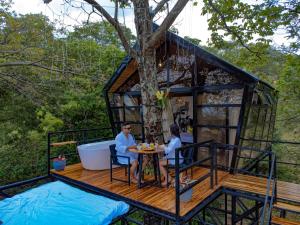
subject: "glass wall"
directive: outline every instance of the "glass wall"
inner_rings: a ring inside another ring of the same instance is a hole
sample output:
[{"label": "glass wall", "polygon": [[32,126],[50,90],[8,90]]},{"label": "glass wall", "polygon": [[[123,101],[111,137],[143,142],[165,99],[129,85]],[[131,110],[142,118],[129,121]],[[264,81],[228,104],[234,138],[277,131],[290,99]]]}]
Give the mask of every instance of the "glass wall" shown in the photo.
[{"label": "glass wall", "polygon": [[[249,93],[251,100],[245,103],[244,116],[240,134],[237,133],[242,105],[242,99],[244,95],[245,85],[250,86],[255,84],[240,78],[241,74],[232,74],[211,64],[205,60],[171,42],[169,42],[157,50],[157,68],[158,74],[157,78],[160,89],[171,88],[170,98],[172,119],[179,125],[182,141],[186,143],[191,143],[207,141],[212,139],[218,142],[226,144],[236,144],[240,138],[239,145],[262,149],[267,149],[270,145],[268,141],[272,139],[275,119],[277,96],[276,92],[265,84],[259,83],[253,92],[253,88]],[[113,123],[118,132],[121,128],[121,123],[125,122],[131,122],[134,134],[138,140],[143,140],[144,135],[140,91],[139,76],[136,70],[109,98]],[[218,155],[219,165],[227,167],[231,165],[233,152],[219,149]],[[240,165],[244,165],[247,160],[257,157],[256,153],[252,151],[238,153]],[[198,151],[197,158],[204,158],[208,155],[207,151]]]},{"label": "glass wall", "polygon": [[121,124],[125,122],[130,122],[132,125],[132,132],[137,140],[142,140],[143,138],[142,120],[141,103],[141,98],[139,93],[137,94],[131,94],[125,93],[127,94],[111,94],[109,97],[110,103],[110,107],[112,114],[113,124],[116,129],[117,133],[121,131]]},{"label": "glass wall", "polygon": [[173,119],[175,123],[179,126],[180,131],[181,141],[184,143],[194,143],[193,138],[193,98],[191,94],[191,92],[188,96],[188,94],[184,95],[173,95],[171,98],[171,103],[173,115]]},{"label": "glass wall", "polygon": [[[240,113],[241,101],[242,103],[243,90],[242,86],[236,88],[238,89],[232,89],[232,87],[220,86],[217,90],[215,86],[207,86],[206,90],[198,91],[197,96],[196,114],[197,116],[195,126],[197,130],[196,134],[197,136],[197,142],[201,142],[210,140],[214,140],[217,142],[227,144],[235,144],[236,132],[237,127]],[[218,156],[218,164],[222,166],[229,166],[231,162],[232,152],[226,151],[219,149]],[[202,158],[209,155],[207,151],[203,150],[198,152],[198,158]]]},{"label": "glass wall", "polygon": [[242,168],[248,165],[256,158],[262,153],[253,150],[255,149],[262,150],[262,151],[270,149],[273,132],[275,121],[277,101],[277,92],[265,85],[260,84],[255,88],[251,102],[248,107],[249,107],[247,115],[245,115],[245,123],[241,132],[240,145],[247,147],[251,149],[250,151],[240,151],[238,155],[239,160],[238,163],[238,168]]}]

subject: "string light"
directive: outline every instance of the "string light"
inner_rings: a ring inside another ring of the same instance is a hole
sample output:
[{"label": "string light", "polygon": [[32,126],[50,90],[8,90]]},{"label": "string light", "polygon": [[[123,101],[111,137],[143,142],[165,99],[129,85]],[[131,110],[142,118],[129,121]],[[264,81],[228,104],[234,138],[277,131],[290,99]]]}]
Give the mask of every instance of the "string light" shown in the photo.
[{"label": "string light", "polygon": [[160,61],[158,65],[160,67],[162,67],[163,66],[161,60]]}]

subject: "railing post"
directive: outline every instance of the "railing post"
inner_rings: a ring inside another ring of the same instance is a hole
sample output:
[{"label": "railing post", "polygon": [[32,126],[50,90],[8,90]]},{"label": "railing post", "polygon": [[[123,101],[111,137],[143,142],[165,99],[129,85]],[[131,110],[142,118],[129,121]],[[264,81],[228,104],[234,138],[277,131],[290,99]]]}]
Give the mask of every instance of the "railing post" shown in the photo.
[{"label": "railing post", "polygon": [[213,141],[212,144],[211,142],[209,146],[210,158],[210,188],[212,189],[214,185],[213,186],[214,178],[214,152],[213,154],[214,148],[214,144],[215,144]]},{"label": "railing post", "polygon": [[175,181],[176,201],[176,217],[179,218],[180,214],[180,177],[179,170],[180,172],[179,163],[179,150],[181,149],[176,149],[175,152]]},{"label": "railing post", "polygon": [[268,176],[272,175],[269,173],[271,173],[272,161],[272,156],[271,152],[269,152],[268,156],[269,160],[268,158],[269,163],[268,170]]},{"label": "railing post", "polygon": [[236,196],[232,195],[231,208],[231,212],[232,214],[231,219],[231,224],[234,225],[236,224]]},{"label": "railing post", "polygon": [[228,218],[228,207],[227,203],[228,205],[227,198],[227,194],[225,193],[224,205],[225,209],[225,214],[224,221],[225,219],[224,224],[227,225],[228,224],[228,220],[227,222]]},{"label": "railing post", "polygon": [[86,144],[86,137],[87,133],[86,135],[86,130],[84,130],[83,133],[83,143]]},{"label": "railing post", "polygon": [[50,174],[50,155],[51,151],[50,153],[51,143],[51,134],[52,133],[48,132],[47,148],[47,166],[48,166],[47,171],[48,177]]},{"label": "railing post", "polygon": [[275,157],[275,165],[274,163],[275,169],[274,167],[275,171],[274,169],[274,176],[275,188],[274,192],[276,193],[274,193],[275,203],[277,202],[277,159],[276,155],[274,155]]},{"label": "railing post", "polygon": [[217,157],[217,143],[214,142],[213,148],[214,162],[215,179],[215,185],[218,185],[218,172]]}]

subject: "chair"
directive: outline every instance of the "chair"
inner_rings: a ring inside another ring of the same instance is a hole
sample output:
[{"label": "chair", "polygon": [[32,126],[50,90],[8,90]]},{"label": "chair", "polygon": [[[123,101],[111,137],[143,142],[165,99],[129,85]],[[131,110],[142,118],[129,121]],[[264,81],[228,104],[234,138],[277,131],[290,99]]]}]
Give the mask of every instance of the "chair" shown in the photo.
[{"label": "chair", "polygon": [[[180,165],[180,168],[187,166],[193,163],[194,159],[193,160],[194,154],[194,147],[190,147],[183,152],[182,151],[183,161]],[[167,173],[168,174],[170,169],[174,169],[175,171],[175,165],[169,164],[168,163],[169,160],[175,160],[175,158],[169,158],[167,161]],[[191,178],[193,175],[193,168],[191,167],[190,169],[191,173]],[[167,174],[167,185],[168,185],[168,175]]]},{"label": "chair", "polygon": [[[115,144],[109,146],[110,150],[110,177],[111,183],[114,179],[115,180],[128,183],[129,186],[131,182],[130,179],[130,166],[131,168],[130,161],[130,157],[117,155],[116,146]],[[125,176],[129,177],[126,179],[128,180],[116,179],[118,178],[113,178],[113,165],[119,166],[120,167],[124,167],[125,169]],[[127,164],[123,164],[118,161],[118,158],[125,158],[129,161],[128,162]]]}]

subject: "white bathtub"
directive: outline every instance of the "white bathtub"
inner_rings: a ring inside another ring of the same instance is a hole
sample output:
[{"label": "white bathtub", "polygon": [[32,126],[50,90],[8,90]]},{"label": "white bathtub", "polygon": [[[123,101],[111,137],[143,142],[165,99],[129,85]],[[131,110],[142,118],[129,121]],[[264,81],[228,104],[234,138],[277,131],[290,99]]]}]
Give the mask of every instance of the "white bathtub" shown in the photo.
[{"label": "white bathtub", "polygon": [[109,169],[110,167],[110,153],[109,146],[116,143],[115,142],[114,140],[108,140],[110,141],[105,141],[86,144],[80,145],[77,147],[82,165],[85,169],[92,170],[102,170]]}]

